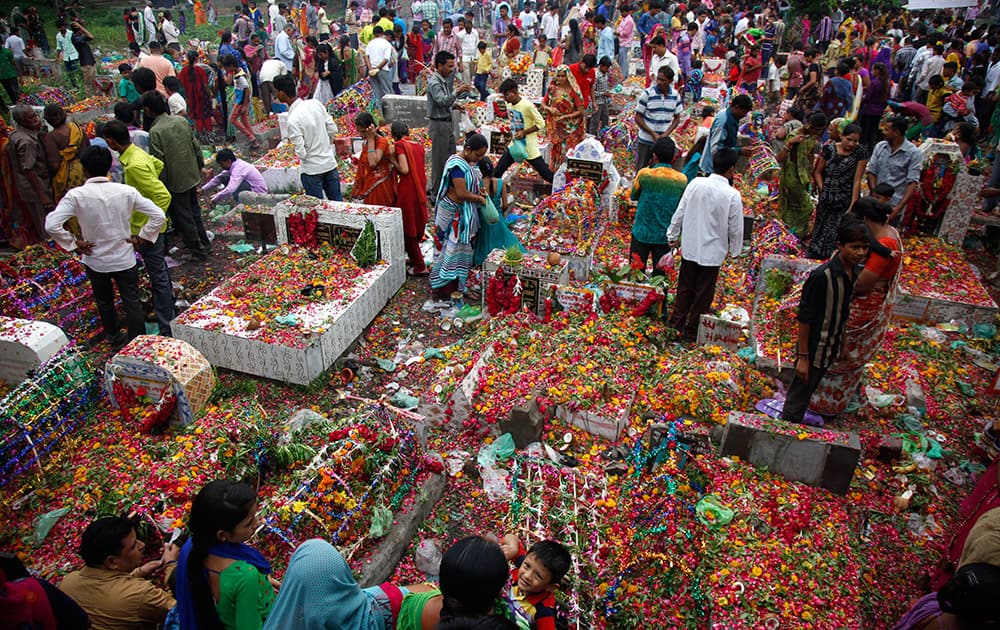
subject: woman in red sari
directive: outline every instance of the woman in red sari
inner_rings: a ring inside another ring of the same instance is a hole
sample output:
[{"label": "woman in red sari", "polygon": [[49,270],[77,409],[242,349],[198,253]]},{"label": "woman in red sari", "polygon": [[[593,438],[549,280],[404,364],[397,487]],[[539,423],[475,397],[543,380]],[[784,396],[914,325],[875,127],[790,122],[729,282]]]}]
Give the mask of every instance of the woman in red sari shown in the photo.
[{"label": "woman in red sari", "polygon": [[0,124],[0,240],[6,240],[10,246],[19,250],[39,242],[33,225],[30,205],[21,198],[21,191],[14,175],[15,166],[10,155],[12,151],[10,146],[9,135],[10,130],[4,124]]},{"label": "woman in red sari", "polygon": [[[884,257],[872,251],[864,269],[855,281],[854,294],[843,337],[843,346],[839,359],[829,369],[811,398],[810,410],[825,416],[840,416],[856,394],[865,373],[865,366],[876,352],[880,349],[889,325],[901,257]],[[869,197],[862,197],[854,203],[853,212],[864,220],[875,238],[884,246],[895,252],[902,252],[902,242],[898,232],[887,223],[890,207]]]},{"label": "woman in red sari", "polygon": [[389,206],[395,205],[396,195],[396,187],[389,157],[390,149],[389,141],[378,133],[378,129],[373,117],[367,112],[361,112],[355,118],[355,126],[364,141],[352,190],[352,198],[368,205]]},{"label": "woman in red sari", "polygon": [[178,77],[184,89],[187,99],[187,112],[194,124],[197,131],[211,131],[213,127],[213,117],[212,96],[209,90],[209,82],[207,73],[198,66],[199,54],[196,50],[189,50],[187,54],[187,64],[181,71]]},{"label": "woman in red sari", "polygon": [[412,275],[424,276],[429,274],[420,247],[420,243],[424,235],[428,216],[426,190],[425,151],[421,145],[408,139],[409,129],[405,123],[395,122],[390,126],[395,145],[389,155],[390,160],[397,173],[397,191],[396,204],[402,211],[405,248]]}]

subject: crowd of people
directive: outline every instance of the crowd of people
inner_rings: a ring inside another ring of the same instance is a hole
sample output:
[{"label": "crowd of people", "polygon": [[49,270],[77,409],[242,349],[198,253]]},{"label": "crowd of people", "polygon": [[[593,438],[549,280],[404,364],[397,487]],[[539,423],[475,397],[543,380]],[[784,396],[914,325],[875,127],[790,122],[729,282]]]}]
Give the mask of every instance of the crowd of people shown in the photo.
[{"label": "crowd of people", "polygon": [[558,541],[540,540],[528,547],[514,534],[503,538],[471,536],[456,541],[441,556],[438,585],[396,585],[388,582],[362,589],[340,551],[324,540],[306,540],[291,555],[281,582],[273,578],[271,560],[249,544],[258,529],[258,498],[252,487],[240,481],[218,480],[205,485],[192,500],[187,526],[187,540],[165,542],[157,558],[146,562],[147,552],[132,520],[115,515],[94,520],[81,534],[79,551],[84,567],[63,577],[58,589],[43,580],[20,575],[6,565],[0,573],[0,608],[12,627],[106,628],[135,629],[162,627],[166,630],[226,627],[236,630],[270,629],[419,630],[478,628],[502,630],[526,627],[555,630],[556,617],[555,591],[571,568],[572,557]]}]

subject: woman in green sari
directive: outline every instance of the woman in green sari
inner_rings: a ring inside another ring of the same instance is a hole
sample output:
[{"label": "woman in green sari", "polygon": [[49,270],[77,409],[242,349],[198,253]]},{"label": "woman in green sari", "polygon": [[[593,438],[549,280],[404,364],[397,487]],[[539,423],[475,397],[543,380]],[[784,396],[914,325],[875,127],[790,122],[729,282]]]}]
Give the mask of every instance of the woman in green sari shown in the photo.
[{"label": "woman in green sari", "polygon": [[781,164],[779,204],[779,217],[794,235],[803,240],[808,236],[809,225],[814,209],[809,190],[813,177],[813,161],[819,145],[818,139],[827,126],[827,119],[824,113],[816,112],[810,116],[807,125],[794,132],[787,138],[785,147],[776,156],[777,162]]}]

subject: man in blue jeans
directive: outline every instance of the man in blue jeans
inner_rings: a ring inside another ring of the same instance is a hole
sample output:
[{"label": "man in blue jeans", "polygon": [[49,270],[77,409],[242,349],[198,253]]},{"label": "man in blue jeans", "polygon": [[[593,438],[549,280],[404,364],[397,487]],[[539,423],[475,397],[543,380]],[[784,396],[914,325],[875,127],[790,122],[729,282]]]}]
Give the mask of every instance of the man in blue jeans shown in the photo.
[{"label": "man in blue jeans", "polygon": [[313,99],[307,100],[298,99],[294,79],[289,75],[283,75],[274,79],[273,84],[279,101],[289,106],[289,113],[287,122],[288,138],[291,142],[300,161],[300,179],[306,194],[320,199],[324,198],[324,192],[327,199],[338,201],[342,200],[336,156],[331,138],[337,133],[337,127],[322,103]]}]

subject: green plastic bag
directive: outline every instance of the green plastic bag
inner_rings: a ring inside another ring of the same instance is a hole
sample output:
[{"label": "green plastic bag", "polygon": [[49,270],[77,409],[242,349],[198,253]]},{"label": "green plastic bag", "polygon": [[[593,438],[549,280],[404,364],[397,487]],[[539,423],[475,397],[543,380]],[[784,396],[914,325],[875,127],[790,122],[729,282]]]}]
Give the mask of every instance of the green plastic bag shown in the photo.
[{"label": "green plastic bag", "polygon": [[732,520],[734,516],[733,510],[722,504],[718,497],[712,494],[707,494],[695,506],[698,519],[705,525],[709,527],[721,527],[729,524]]},{"label": "green plastic bag", "polygon": [[513,437],[509,433],[505,433],[488,445],[482,447],[477,457],[478,463],[482,466],[488,468],[494,467],[497,462],[503,462],[507,461],[513,457],[515,450],[515,445]]},{"label": "green plastic bag", "polygon": [[500,218],[500,214],[494,203],[490,197],[485,196],[485,202],[480,209],[480,213],[483,220],[486,224],[493,225],[499,222]]},{"label": "green plastic bag", "polygon": [[392,513],[389,509],[382,505],[377,505],[373,511],[369,534],[373,538],[381,538],[387,534],[392,524]]},{"label": "green plastic bag", "polygon": [[70,511],[70,508],[66,507],[48,512],[42,515],[35,521],[33,533],[29,536],[29,540],[33,546],[37,547],[41,545],[53,527],[59,519]]},{"label": "green plastic bag", "polygon": [[507,150],[514,162],[522,162],[528,159],[527,153],[526,143],[523,139],[516,139],[508,144]]}]

